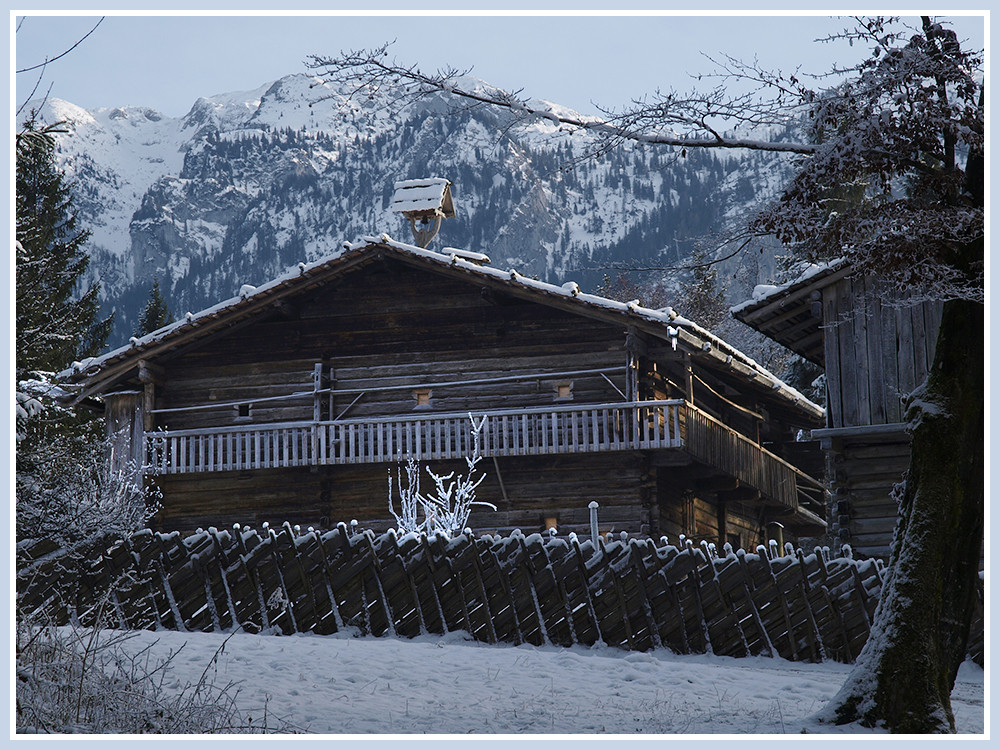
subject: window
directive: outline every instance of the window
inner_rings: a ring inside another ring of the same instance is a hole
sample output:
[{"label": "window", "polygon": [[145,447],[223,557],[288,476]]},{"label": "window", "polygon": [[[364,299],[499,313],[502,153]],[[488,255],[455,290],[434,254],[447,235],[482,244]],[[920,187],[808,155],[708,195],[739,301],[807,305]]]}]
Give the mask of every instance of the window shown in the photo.
[{"label": "window", "polygon": [[432,407],[431,398],[432,391],[429,389],[418,389],[413,391],[413,395],[415,400],[415,404],[414,409],[429,409]]},{"label": "window", "polygon": [[252,404],[248,403],[240,403],[235,406],[235,417],[236,421],[249,421],[252,414]]},{"label": "window", "polygon": [[554,388],[555,392],[554,399],[556,401],[569,401],[573,400],[573,381],[563,381],[555,383]]}]

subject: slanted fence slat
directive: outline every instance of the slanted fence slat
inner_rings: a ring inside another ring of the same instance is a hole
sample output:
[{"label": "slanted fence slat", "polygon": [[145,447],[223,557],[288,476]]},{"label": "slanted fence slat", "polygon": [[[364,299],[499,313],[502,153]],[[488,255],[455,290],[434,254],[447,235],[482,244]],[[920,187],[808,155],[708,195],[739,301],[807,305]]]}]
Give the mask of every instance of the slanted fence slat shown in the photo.
[{"label": "slanted fence slat", "polygon": [[[770,558],[765,549],[715,556],[711,550],[655,544],[649,539],[584,541],[521,535],[442,538],[349,531],[343,523],[327,532],[303,531],[285,524],[277,529],[199,532],[187,537],[148,531],[95,543],[91,553],[61,550],[45,539],[17,549],[17,593],[20,612],[36,612],[58,623],[95,624],[103,600],[107,626],[138,629],[159,627],[193,631],[229,630],[238,625],[253,632],[329,634],[352,627],[365,634],[403,636],[464,630],[479,641],[562,645],[603,643],[637,651],[664,646],[676,651],[738,656],[778,655],[788,659],[854,661],[867,638],[883,580],[876,561],[832,558],[827,548]],[[973,632],[974,655],[982,659],[982,633]],[[980,612],[974,620],[981,631],[983,618]]]}]

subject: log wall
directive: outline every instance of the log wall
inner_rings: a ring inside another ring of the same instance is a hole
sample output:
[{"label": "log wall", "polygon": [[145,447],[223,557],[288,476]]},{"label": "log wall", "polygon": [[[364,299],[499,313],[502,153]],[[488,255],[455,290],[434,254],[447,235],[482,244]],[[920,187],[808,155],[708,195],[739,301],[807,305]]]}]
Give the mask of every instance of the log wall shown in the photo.
[{"label": "log wall", "polygon": [[828,480],[832,488],[832,532],[840,540],[851,544],[860,554],[888,558],[894,532],[898,519],[898,504],[892,495],[894,486],[901,481],[910,461],[910,438],[901,425],[898,430],[855,430],[847,435],[824,437],[823,444],[828,453]]},{"label": "log wall", "polygon": [[[625,390],[625,333],[621,327],[594,321],[553,308],[498,295],[486,296],[473,285],[388,262],[354,274],[342,285],[330,284],[297,303],[298,317],[288,319],[278,314],[247,324],[164,362],[165,378],[157,393],[156,406],[159,411],[156,426],[168,429],[191,429],[240,423],[235,407],[190,411],[190,407],[300,393],[311,394],[315,366],[322,366],[323,384],[335,392],[322,400],[320,418],[383,416],[411,413],[418,408],[413,388],[439,382],[508,380],[431,388],[429,411],[462,411],[558,403],[557,384],[570,384],[573,402],[598,403],[619,400],[621,395],[598,373],[567,377],[556,373],[605,369],[619,390]],[[250,418],[254,423],[313,420],[315,407],[310,394],[296,399],[255,403]],[[538,378],[513,379],[538,374]]]},{"label": "log wall", "polygon": [[[165,475],[151,479],[169,501],[156,518],[157,529],[190,531],[211,526],[228,527],[235,523],[259,526],[265,522],[331,528],[339,522],[359,521],[364,527],[383,531],[396,525],[388,510],[389,475],[395,481],[398,464],[375,464],[267,470],[263,471]],[[646,535],[656,532],[650,526],[650,507],[655,501],[655,478],[639,453],[625,453],[537,457],[502,457],[482,460],[476,470],[486,476],[477,491],[477,499],[497,505],[498,511],[476,510],[468,522],[477,532],[506,533],[518,527],[526,532],[544,530],[544,518],[555,517],[561,529],[582,533],[589,528],[588,503],[596,499],[602,507],[602,517],[614,530]],[[428,464],[437,474],[468,473],[464,461],[436,461]],[[434,486],[425,471],[420,479],[425,490]]]}]

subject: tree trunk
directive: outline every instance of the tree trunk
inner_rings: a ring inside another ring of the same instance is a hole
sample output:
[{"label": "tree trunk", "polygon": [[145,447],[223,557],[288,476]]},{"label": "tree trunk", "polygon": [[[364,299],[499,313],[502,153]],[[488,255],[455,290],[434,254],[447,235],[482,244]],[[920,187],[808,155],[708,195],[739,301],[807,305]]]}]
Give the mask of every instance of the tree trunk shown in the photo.
[{"label": "tree trunk", "polygon": [[889,566],[870,637],[843,687],[818,717],[823,721],[885,727],[897,733],[955,732],[950,696],[959,667],[964,659],[977,590],[984,524],[984,306],[966,301],[945,302],[933,365],[925,384],[911,395],[908,414],[912,435],[911,464],[899,493],[900,513],[892,547]]}]

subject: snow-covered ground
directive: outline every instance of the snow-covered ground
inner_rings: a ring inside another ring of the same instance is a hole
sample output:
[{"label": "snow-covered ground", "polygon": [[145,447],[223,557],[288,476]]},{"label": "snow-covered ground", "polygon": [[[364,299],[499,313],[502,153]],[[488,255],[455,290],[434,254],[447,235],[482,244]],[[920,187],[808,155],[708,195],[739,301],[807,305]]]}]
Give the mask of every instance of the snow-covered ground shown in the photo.
[{"label": "snow-covered ground", "polygon": [[[270,727],[278,721],[293,731],[326,734],[573,734],[601,735],[670,734],[761,734],[834,733],[846,730],[817,724],[809,719],[838,689],[851,667],[837,663],[809,664],[761,657],[740,659],[702,655],[679,656],[664,649],[648,653],[628,652],[613,648],[494,646],[472,642],[463,633],[407,639],[301,635],[287,636],[162,632],[141,632],[125,643],[130,652],[150,646],[156,660],[173,654],[166,684],[177,687],[197,683],[207,666],[216,685],[236,684],[239,706],[259,723],[266,707]],[[984,672],[970,662],[963,665],[952,698],[959,733],[984,734]]]}]

